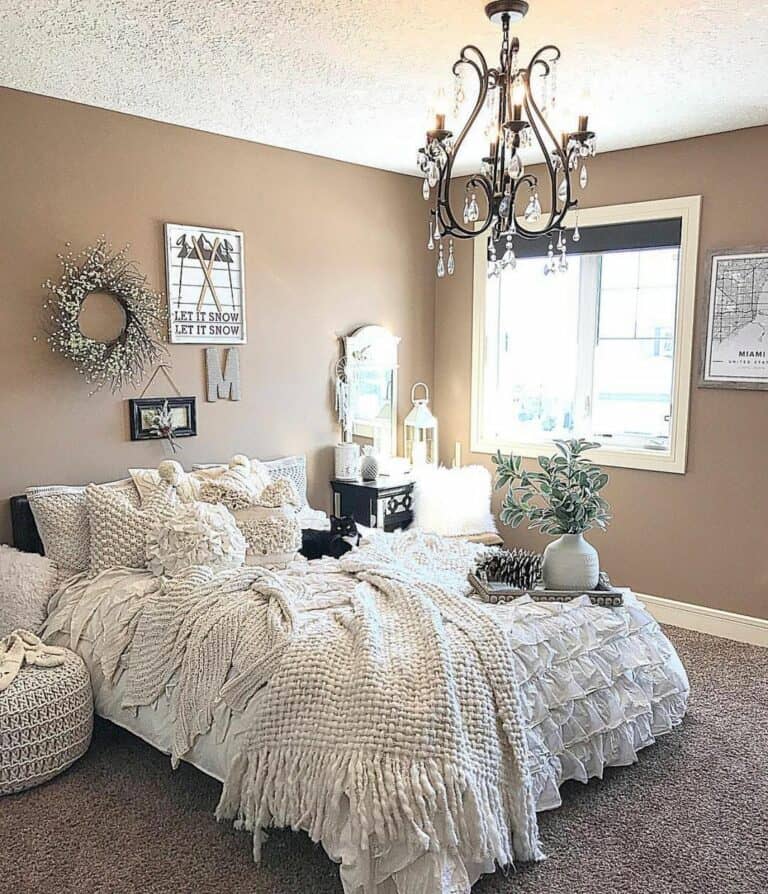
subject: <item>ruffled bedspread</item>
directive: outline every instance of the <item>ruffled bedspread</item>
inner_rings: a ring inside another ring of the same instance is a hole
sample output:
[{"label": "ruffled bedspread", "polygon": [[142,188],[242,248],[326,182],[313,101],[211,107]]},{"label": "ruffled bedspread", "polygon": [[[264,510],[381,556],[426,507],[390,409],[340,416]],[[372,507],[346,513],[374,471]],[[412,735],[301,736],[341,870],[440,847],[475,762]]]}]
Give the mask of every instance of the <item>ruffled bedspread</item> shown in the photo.
[{"label": "ruffled bedspread", "polygon": [[[686,709],[689,682],[672,646],[640,602],[629,594],[623,608],[605,609],[592,606],[586,597],[567,604],[541,604],[524,597],[506,606],[490,606],[473,601],[473,612],[487,613],[506,634],[521,704],[533,793],[538,811],[560,805],[559,786],[568,779],[586,780],[601,775],[606,766],[622,766],[636,761],[638,751],[681,722]],[[362,849],[355,817],[342,808],[323,828],[322,843],[331,857],[341,863],[341,877],[346,892],[377,890],[378,894],[452,894],[466,891],[481,873],[493,871],[495,864],[464,839],[438,850],[419,845],[413,837],[393,842],[386,851],[373,854]],[[118,612],[125,627],[135,622],[134,602],[156,591],[157,584],[146,575],[112,571],[109,583],[80,579],[56,596],[47,627],[48,638],[78,649],[82,637],[105,635],[111,613]],[[304,564],[293,572],[315,588],[324,580],[351,577],[355,572],[354,552],[347,561],[346,575],[336,562]],[[251,705],[243,716],[227,717],[226,726],[247,736],[254,716]],[[117,666],[114,653],[86,649],[93,663],[104,664],[113,675]],[[223,726],[221,704],[212,717],[212,727]],[[231,766],[216,768],[219,779],[230,773]],[[309,822],[293,824],[309,830]],[[394,539],[401,549],[408,541]],[[446,818],[433,816],[435,826]]]}]

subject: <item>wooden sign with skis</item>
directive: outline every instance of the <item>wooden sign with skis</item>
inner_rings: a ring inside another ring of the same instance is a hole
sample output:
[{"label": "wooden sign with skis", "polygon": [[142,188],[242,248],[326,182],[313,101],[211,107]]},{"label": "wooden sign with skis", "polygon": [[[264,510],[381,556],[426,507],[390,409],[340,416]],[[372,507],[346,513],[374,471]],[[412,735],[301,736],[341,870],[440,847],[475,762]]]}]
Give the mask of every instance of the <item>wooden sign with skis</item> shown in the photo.
[{"label": "wooden sign with skis", "polygon": [[166,223],[164,228],[165,234],[167,291],[169,306],[170,343],[246,344],[245,296],[243,234],[238,231]]}]

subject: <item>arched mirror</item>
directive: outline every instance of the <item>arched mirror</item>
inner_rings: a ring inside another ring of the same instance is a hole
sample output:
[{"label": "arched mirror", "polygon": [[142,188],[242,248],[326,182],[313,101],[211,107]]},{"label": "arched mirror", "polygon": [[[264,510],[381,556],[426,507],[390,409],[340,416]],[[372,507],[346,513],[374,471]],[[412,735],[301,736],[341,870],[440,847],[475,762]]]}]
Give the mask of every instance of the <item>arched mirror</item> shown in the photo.
[{"label": "arched mirror", "polygon": [[377,454],[384,457],[396,454],[397,434],[397,379],[399,338],[380,326],[369,325],[358,329],[343,339],[345,375],[348,383],[351,432],[353,439],[364,446],[373,446]]}]

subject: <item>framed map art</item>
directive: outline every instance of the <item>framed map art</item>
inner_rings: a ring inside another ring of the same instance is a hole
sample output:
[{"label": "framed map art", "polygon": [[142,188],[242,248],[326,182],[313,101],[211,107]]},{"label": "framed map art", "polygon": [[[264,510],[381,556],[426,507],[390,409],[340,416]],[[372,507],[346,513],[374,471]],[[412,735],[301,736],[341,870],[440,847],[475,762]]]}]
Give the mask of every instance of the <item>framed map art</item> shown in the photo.
[{"label": "framed map art", "polygon": [[705,334],[705,347],[700,384],[707,387],[754,389],[768,389],[768,249],[719,252],[712,253],[708,311]]},{"label": "framed map art", "polygon": [[245,285],[243,234],[238,231],[166,223],[164,227],[166,256],[166,276],[169,313],[169,339],[171,343],[246,344]]}]

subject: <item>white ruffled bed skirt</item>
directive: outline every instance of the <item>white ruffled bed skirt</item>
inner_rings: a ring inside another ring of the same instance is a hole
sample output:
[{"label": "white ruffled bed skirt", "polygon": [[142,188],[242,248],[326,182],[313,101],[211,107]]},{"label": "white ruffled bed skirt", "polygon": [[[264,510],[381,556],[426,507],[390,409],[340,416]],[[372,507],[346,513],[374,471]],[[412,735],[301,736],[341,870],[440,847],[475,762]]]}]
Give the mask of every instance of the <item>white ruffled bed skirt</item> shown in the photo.
[{"label": "white ruffled bed skirt", "polygon": [[[608,609],[591,606],[587,597],[567,604],[535,603],[527,596],[505,606],[484,606],[506,625],[516,659],[517,675],[527,697],[528,740],[532,757],[537,810],[549,810],[562,804],[558,788],[569,779],[586,782],[593,777],[602,777],[605,767],[633,764],[639,751],[680,723],[685,715],[689,689],[688,678],[673,647],[655,621],[634,596],[628,595],[622,608]],[[337,816],[334,831],[321,842],[330,857],[338,862],[345,894],[465,894],[480,875],[496,869],[460,848],[438,852],[417,852],[411,844],[392,847],[385,853],[360,852],[345,809]],[[77,649],[91,669],[97,712],[168,753],[172,737],[167,696],[154,705],[136,711],[123,709],[120,678],[114,686],[106,683],[100,670],[99,639],[103,625],[121,623],[120,614],[130,596],[124,588],[140,586],[135,572],[122,581],[116,573],[104,581],[98,610],[85,618],[82,602],[75,611],[67,598],[60,601],[48,624],[48,641],[72,647],[71,629],[83,630]],[[222,781],[238,751],[238,734],[248,729],[258,705],[258,694],[241,715],[231,715],[220,704],[209,732],[198,739],[187,758],[194,766]],[[73,593],[72,600],[77,603],[81,594]]]}]

